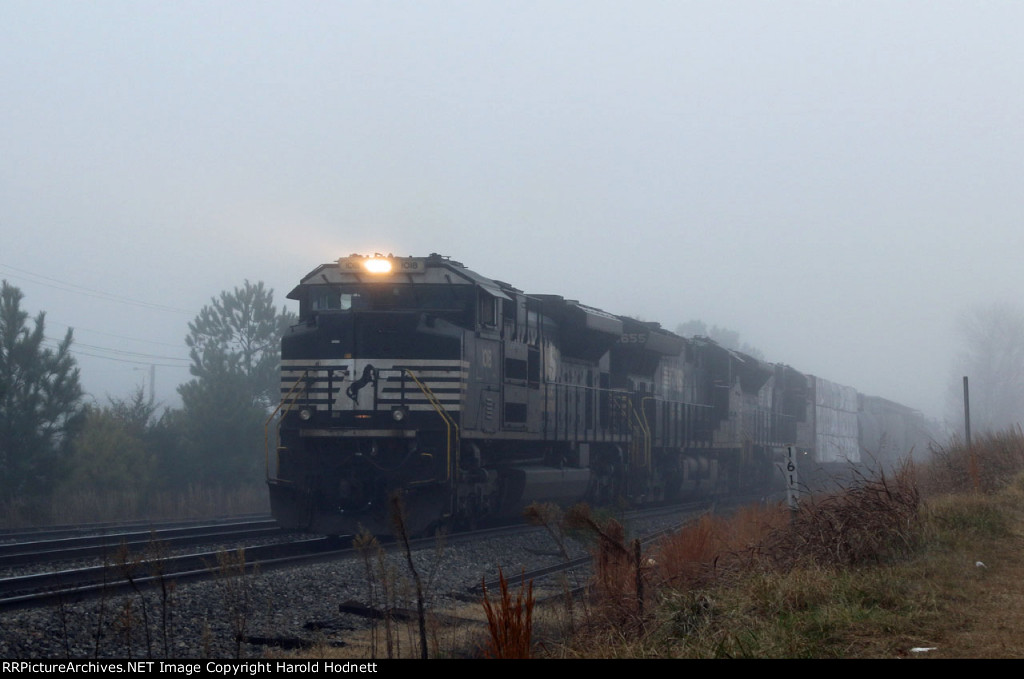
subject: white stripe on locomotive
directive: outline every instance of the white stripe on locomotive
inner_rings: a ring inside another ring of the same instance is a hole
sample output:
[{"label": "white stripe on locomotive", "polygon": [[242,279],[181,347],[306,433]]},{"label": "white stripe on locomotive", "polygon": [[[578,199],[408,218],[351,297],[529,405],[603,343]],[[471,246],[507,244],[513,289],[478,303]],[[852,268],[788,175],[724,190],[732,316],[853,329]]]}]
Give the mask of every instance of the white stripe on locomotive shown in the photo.
[{"label": "white stripe on locomotive", "polygon": [[370,410],[370,408],[359,408],[359,404],[346,394],[342,385],[351,384],[361,378],[365,365],[373,365],[376,376],[377,410],[390,410],[392,406],[404,404],[412,411],[427,411],[435,409],[428,398],[404,371],[409,370],[433,395],[447,411],[461,411],[461,397],[468,374],[468,362],[459,360],[422,359],[372,359],[290,359],[282,361],[281,378],[281,393],[283,398],[304,375],[305,381],[299,403],[314,407],[317,411],[338,410]]}]

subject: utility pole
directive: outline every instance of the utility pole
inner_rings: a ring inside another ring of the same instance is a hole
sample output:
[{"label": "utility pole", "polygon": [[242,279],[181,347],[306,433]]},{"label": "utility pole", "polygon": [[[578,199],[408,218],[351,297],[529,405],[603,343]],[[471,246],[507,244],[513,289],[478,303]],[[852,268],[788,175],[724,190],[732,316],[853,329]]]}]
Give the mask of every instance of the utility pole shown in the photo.
[{"label": "utility pole", "polygon": [[[155,402],[155,374],[156,364],[150,364],[149,369],[149,405],[152,406]],[[132,369],[138,371],[143,370],[143,368],[137,367]],[[145,388],[145,380],[143,380],[143,388]]]},{"label": "utility pole", "polygon": [[964,409],[965,427],[965,440],[969,450],[971,446],[970,409],[969,398],[968,376],[964,376],[963,379]]},{"label": "utility pole", "polygon": [[969,400],[968,376],[963,377],[964,398],[965,420],[965,438],[968,454],[968,470],[969,474],[972,479],[975,492],[980,491],[980,471],[978,465],[978,461],[972,446],[971,441]]}]

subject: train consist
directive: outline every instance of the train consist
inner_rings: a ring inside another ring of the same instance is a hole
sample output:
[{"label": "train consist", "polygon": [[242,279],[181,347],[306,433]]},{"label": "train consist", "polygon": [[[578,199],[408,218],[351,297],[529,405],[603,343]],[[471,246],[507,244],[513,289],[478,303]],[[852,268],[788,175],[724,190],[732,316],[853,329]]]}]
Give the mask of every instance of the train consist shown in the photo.
[{"label": "train consist", "polygon": [[775,461],[779,447],[798,446],[802,474],[861,463],[866,457],[885,462],[919,446],[926,427],[922,416],[909,408],[722,347],[707,338],[684,338],[651,323],[609,313],[556,295],[533,295],[478,274],[450,259],[433,253],[427,257],[351,256],[316,268],[287,296],[299,302],[299,321],[281,341],[282,401],[268,435],[268,481],[273,514],[283,526],[322,534],[391,533],[394,494],[402,495],[408,530],[422,531],[439,522],[467,522],[515,514],[533,501],[643,504],[739,494],[764,494],[781,484]]}]

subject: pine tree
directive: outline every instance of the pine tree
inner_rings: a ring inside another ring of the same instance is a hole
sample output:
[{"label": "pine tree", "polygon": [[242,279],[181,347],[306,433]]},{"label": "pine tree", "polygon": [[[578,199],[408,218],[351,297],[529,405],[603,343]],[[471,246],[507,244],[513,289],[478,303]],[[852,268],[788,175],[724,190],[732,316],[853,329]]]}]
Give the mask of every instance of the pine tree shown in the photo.
[{"label": "pine tree", "polygon": [[243,288],[236,287],[232,293],[224,292],[201,310],[195,320],[189,324],[190,334],[185,340],[189,347],[192,363],[190,371],[199,381],[219,381],[232,378],[240,382],[239,387],[245,389],[254,405],[275,406],[279,399],[279,376],[277,372],[279,361],[281,336],[297,318],[282,308],[278,313],[273,304],[273,291],[265,289],[263,283],[251,284],[247,279]]},{"label": "pine tree", "polygon": [[262,467],[263,427],[268,411],[279,400],[279,373],[280,337],[296,317],[282,308],[279,312],[273,305],[273,293],[260,282],[254,285],[247,280],[243,286],[212,300],[189,325],[190,333],[186,339],[192,359],[191,372],[194,378],[180,387],[186,424],[186,461],[196,472],[195,480],[233,485],[257,478]]},{"label": "pine tree", "polygon": [[55,350],[45,347],[45,312],[40,312],[35,319],[33,329],[28,328],[28,314],[21,309],[22,292],[4,281],[0,290],[0,471],[0,491],[9,495],[33,494],[50,489],[59,473],[61,460],[70,442],[71,436],[82,415],[81,401],[83,394],[79,381],[79,370],[70,351],[73,333],[70,328]]}]

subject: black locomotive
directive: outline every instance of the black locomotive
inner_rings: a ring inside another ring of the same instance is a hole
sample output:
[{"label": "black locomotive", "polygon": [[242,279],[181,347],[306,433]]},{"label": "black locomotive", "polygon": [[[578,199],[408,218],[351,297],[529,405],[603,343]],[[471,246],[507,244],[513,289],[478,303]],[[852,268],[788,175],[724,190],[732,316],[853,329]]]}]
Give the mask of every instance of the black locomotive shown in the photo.
[{"label": "black locomotive", "polygon": [[515,514],[532,501],[645,503],[744,493],[766,493],[779,482],[774,452],[782,446],[798,445],[806,469],[860,462],[862,452],[905,454],[924,429],[922,416],[908,408],[730,350],[704,338],[685,339],[654,324],[612,314],[554,295],[529,295],[501,281],[486,278],[447,258],[433,253],[426,257],[352,256],[315,268],[287,297],[299,301],[299,321],[282,340],[282,401],[276,416],[276,455],[268,448],[268,480],[273,514],[283,526],[323,534],[390,533],[392,494],[401,493],[409,529],[419,532],[439,522],[465,522]]}]

